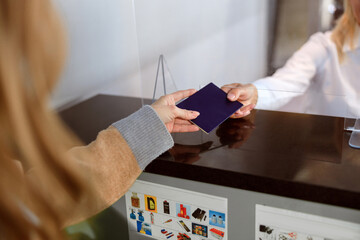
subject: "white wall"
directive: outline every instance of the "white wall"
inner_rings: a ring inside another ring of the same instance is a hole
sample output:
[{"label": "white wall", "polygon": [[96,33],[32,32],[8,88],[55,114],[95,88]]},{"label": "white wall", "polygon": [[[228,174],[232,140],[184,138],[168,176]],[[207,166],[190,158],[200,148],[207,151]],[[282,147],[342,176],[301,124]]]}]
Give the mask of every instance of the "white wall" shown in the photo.
[{"label": "white wall", "polygon": [[[69,58],[63,75],[53,97],[53,106],[59,107],[85,98],[97,93],[106,93],[131,96],[140,96],[151,97],[159,54],[164,54],[179,89],[202,86],[211,81],[215,82],[218,86],[232,82],[250,82],[265,75],[266,50],[267,0],[261,0],[135,0],[135,7],[136,24],[133,16],[134,10],[131,0],[55,0],[63,17],[68,31],[69,41]],[[139,61],[141,65],[142,83],[139,74]]]},{"label": "white wall", "polygon": [[113,84],[114,81],[121,81],[121,86],[114,90],[114,94],[127,95],[140,95],[139,84],[140,78],[136,76],[139,72],[138,65],[138,56],[136,38],[136,33],[131,0],[103,0],[99,1],[93,0],[55,0],[62,16],[67,30],[69,46],[67,63],[65,67],[63,75],[53,96],[53,104],[56,108],[74,101],[82,100],[87,97],[103,91]]}]

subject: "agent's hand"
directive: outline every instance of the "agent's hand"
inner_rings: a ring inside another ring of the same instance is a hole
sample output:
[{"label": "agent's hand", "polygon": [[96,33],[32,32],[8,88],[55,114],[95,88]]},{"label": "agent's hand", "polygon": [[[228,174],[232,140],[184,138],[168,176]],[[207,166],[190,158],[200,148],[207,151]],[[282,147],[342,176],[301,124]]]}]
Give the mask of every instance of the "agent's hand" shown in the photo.
[{"label": "agent's hand", "polygon": [[231,101],[237,101],[241,102],[244,106],[234,113],[231,117],[232,118],[240,118],[249,115],[251,111],[255,106],[257,102],[258,97],[258,93],[256,87],[252,84],[246,84],[235,83],[231,84],[225,85],[221,87],[222,90],[227,93],[227,98]]},{"label": "agent's hand", "polygon": [[174,93],[163,96],[151,105],[155,111],[156,111],[160,118],[166,126],[169,132],[192,132],[200,130],[196,125],[191,124],[188,120],[196,119],[199,116],[199,112],[181,109],[175,106],[176,102],[188,97],[195,93],[197,91],[194,89],[178,91]]}]

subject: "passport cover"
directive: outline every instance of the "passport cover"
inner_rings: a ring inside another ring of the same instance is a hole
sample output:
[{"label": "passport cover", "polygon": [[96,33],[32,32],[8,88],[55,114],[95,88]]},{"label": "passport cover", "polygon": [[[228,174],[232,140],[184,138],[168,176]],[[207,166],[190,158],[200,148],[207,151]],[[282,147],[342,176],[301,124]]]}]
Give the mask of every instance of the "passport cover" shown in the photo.
[{"label": "passport cover", "polygon": [[209,133],[228,118],[240,108],[244,105],[237,101],[233,102],[227,99],[227,94],[213,83],[210,83],[186,99],[181,102],[177,104],[177,107],[188,110],[192,110],[200,112],[200,115],[195,119],[190,121],[198,126],[207,133]]}]

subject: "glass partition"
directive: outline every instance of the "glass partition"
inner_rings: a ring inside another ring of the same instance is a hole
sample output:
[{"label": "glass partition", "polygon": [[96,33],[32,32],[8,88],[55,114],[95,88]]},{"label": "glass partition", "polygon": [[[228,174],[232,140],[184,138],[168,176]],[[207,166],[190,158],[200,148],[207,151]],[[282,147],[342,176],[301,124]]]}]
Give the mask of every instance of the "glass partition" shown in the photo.
[{"label": "glass partition", "polygon": [[[307,58],[307,54],[322,55],[321,51],[313,50],[309,39],[319,38],[319,34],[314,36],[315,32],[322,32],[320,38],[325,38],[326,32],[334,26],[336,18],[341,14],[342,6],[338,1],[327,0],[307,1],[256,0],[252,1],[224,0],[151,0],[133,0],[142,82],[142,94],[145,99],[155,99],[166,93],[189,88],[199,89],[212,81],[218,87],[232,83],[255,83],[259,93],[258,109],[271,110],[339,117],[345,118],[343,126],[345,130],[352,131],[356,128],[354,120],[360,116],[352,111],[359,101],[350,101],[348,89],[334,83],[330,89],[327,82],[318,79],[326,79],[336,74],[337,68],[327,72],[316,70],[310,63],[315,59]],[[194,133],[193,142],[199,144],[212,143],[209,149],[223,145],[214,132],[208,135],[201,133]]]},{"label": "glass partition", "polygon": [[165,70],[170,71],[178,89],[198,88],[212,81],[219,87],[226,83],[239,82],[248,82],[266,76],[267,34],[267,7],[271,1],[260,0],[252,1],[237,1],[199,0],[195,1],[187,0],[177,1],[155,0],[150,1],[144,0],[134,0],[135,12],[143,88],[143,97],[152,98],[159,58],[162,54],[167,63]]}]

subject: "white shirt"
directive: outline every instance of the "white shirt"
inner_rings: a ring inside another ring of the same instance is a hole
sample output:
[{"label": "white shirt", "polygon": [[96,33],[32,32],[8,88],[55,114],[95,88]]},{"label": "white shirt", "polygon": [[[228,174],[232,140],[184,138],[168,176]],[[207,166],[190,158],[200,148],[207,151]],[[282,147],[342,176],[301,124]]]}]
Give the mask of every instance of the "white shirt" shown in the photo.
[{"label": "white shirt", "polygon": [[288,60],[284,67],[276,71],[273,76],[268,77],[258,80],[253,83],[258,89],[259,98],[257,108],[264,109],[316,114],[345,117],[360,117],[360,37],[355,38],[355,49],[351,50],[346,43],[343,48],[345,55],[344,61],[339,65],[336,47],[334,43],[331,39],[331,32],[324,33],[316,33]]}]

